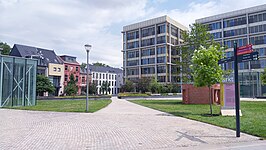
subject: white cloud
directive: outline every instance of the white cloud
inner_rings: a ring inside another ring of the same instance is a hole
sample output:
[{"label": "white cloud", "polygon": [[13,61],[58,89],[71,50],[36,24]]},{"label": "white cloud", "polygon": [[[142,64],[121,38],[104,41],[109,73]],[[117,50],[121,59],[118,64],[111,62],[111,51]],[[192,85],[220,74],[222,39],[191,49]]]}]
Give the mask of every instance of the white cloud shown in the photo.
[{"label": "white cloud", "polygon": [[0,40],[13,44],[17,43],[52,49],[54,49],[57,54],[65,54],[77,56],[80,62],[86,62],[86,54],[83,45],[87,43],[92,44],[93,48],[91,54],[91,61],[93,62],[100,61],[115,66],[122,66],[121,39],[121,33],[114,34],[110,33],[108,29],[113,24],[132,20],[146,15],[146,0],[138,0],[134,1],[128,0],[103,0],[91,1],[81,0],[77,1],[67,0],[33,0],[0,0],[0,21]]},{"label": "white cloud", "polygon": [[[91,62],[99,61],[113,66],[122,67],[122,35],[120,31],[124,25],[151,18],[161,16],[166,14],[181,23],[187,26],[195,21],[196,19],[221,13],[254,6],[266,3],[266,0],[212,0],[205,2],[193,2],[189,4],[187,8],[167,10],[158,10],[154,3],[167,3],[167,0],[150,0],[151,4],[146,0],[95,0],[91,1],[85,0],[11,0],[0,0],[0,40],[8,43],[12,45],[16,43],[52,49],[58,54],[64,54],[76,56],[79,62],[86,62],[86,53],[83,45],[88,43],[94,45],[90,54]],[[182,5],[179,0],[175,2],[177,6]],[[118,31],[117,26],[121,29]]]}]

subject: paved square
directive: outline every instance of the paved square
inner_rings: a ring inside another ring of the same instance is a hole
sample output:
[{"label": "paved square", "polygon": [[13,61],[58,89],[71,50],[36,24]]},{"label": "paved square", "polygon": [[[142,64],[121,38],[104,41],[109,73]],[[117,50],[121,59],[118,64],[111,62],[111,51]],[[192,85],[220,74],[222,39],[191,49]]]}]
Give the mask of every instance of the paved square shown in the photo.
[{"label": "paved square", "polygon": [[79,149],[144,149],[178,149],[182,148],[194,149],[202,147],[208,147],[212,149],[212,145],[232,144],[250,142],[257,142],[259,138],[242,133],[240,138],[235,138],[235,131],[218,127],[211,125],[174,116],[158,111],[137,105],[124,100],[112,98],[113,102],[107,107],[93,114],[79,113],[70,113],[50,112],[0,109],[0,150],[13,149]]}]

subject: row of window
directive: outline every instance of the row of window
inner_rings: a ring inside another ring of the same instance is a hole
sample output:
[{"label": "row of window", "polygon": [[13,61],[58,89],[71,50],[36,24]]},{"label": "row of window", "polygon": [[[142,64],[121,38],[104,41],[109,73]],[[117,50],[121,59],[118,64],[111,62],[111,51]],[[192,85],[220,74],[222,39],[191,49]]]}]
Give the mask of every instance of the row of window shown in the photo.
[{"label": "row of window", "polygon": [[156,44],[155,43],[155,38],[149,38],[151,39],[146,39],[141,41],[141,46],[143,47],[144,46],[148,46]]},{"label": "row of window", "polygon": [[127,49],[138,48],[139,46],[139,41],[133,41],[135,42],[131,42],[127,43]]},{"label": "row of window", "polygon": [[[155,49],[153,48],[150,48],[146,49],[142,49],[141,54],[141,56],[150,56],[155,55]],[[127,57],[130,58],[135,58],[139,57],[139,52],[138,50],[136,51],[130,51],[127,53]],[[161,47],[157,47],[157,54],[165,54],[166,50],[165,46]]]},{"label": "row of window", "polygon": [[[251,62],[251,66],[254,65],[255,65],[260,68],[265,68],[266,66],[266,60],[256,60],[258,61],[253,61]],[[250,65],[249,66],[249,62],[243,62],[239,63],[239,70],[242,70],[249,69]],[[232,62],[227,63],[225,65],[225,69],[223,65],[223,69],[229,70],[233,70],[234,68],[234,63]]]},{"label": "row of window", "polygon": [[[137,68],[133,69],[127,69],[127,75],[139,75],[139,69]],[[166,73],[166,66],[157,66],[157,73]],[[151,69],[147,69],[143,68],[142,70],[146,70],[146,72],[150,72],[149,71],[147,71]],[[154,67],[150,67],[148,68],[152,68]]]},{"label": "row of window", "polygon": [[255,33],[262,32],[266,31],[266,24],[262,25],[261,25],[249,27],[249,33]]},{"label": "row of window", "polygon": [[[103,86],[101,85],[105,83],[103,82],[107,82],[107,81],[103,81],[102,83],[101,79],[98,83],[98,80],[94,80],[93,82],[95,82],[93,83],[97,85],[95,86]],[[116,82],[114,81],[109,81],[108,82],[110,86],[116,86]]]},{"label": "row of window", "polygon": [[207,27],[209,31],[219,29],[221,29],[221,22],[216,22],[214,23],[208,24]]},{"label": "row of window", "polygon": [[[247,24],[247,21],[246,16],[242,16],[242,17],[231,19],[230,19],[223,21],[223,26],[224,28],[236,26],[241,25]],[[248,17],[248,21],[249,23],[253,23],[257,22],[266,21],[266,12],[262,13],[253,15],[249,15]],[[223,28],[221,26],[221,22],[214,22],[216,23],[211,23],[207,25],[209,31],[219,29]]]},{"label": "row of window", "polygon": [[99,79],[107,79],[108,78],[108,79],[112,80],[116,79],[116,75],[112,74],[109,74],[109,79],[108,76],[108,74],[102,73],[92,73],[92,78]]},{"label": "row of window", "polygon": [[[65,65],[65,69],[67,72],[68,68],[68,65]],[[75,67],[76,71],[79,71],[79,67],[77,66]],[[70,71],[74,70],[73,69],[72,65],[71,67],[70,65]]]},{"label": "row of window", "polygon": [[141,30],[141,33],[142,37],[151,36],[151,35],[155,35],[155,31],[154,27],[149,27],[151,28],[146,28]]},{"label": "row of window", "polygon": [[138,75],[139,73],[139,69],[137,68],[132,69],[134,68],[130,69],[132,68],[128,69],[127,70],[127,75]]},{"label": "row of window", "polygon": [[236,36],[240,35],[247,34],[247,28],[241,28],[239,29],[235,29],[227,31],[224,31],[224,37]]},{"label": "row of window", "polygon": [[220,32],[215,32],[217,33],[212,33],[213,38],[215,39],[222,38],[222,33]]},{"label": "row of window", "polygon": [[157,37],[157,44],[159,44],[166,43],[166,39],[165,36],[159,36],[161,37]]},{"label": "row of window", "polygon": [[260,36],[250,37],[250,43],[254,45],[265,44],[266,44],[266,35],[262,35],[264,36]]},{"label": "row of window", "polygon": [[127,33],[127,40],[138,39],[139,37],[139,31],[137,31],[139,30]]},{"label": "row of window", "polygon": [[253,15],[249,15],[248,19],[249,17],[249,23],[253,23],[257,22],[266,21],[266,12],[262,13]]},{"label": "row of window", "polygon": [[155,68],[153,67],[144,67],[146,68],[141,68],[141,74],[154,74],[155,72]]},{"label": "row of window", "polygon": [[127,54],[129,59],[130,58],[134,58],[139,57],[139,51],[138,50],[136,51],[129,51]]},{"label": "row of window", "polygon": [[229,27],[230,27],[246,24],[247,23],[246,18],[246,16],[241,17],[228,20],[226,20],[223,22],[224,28]]},{"label": "row of window", "polygon": [[248,44],[247,39],[248,38],[242,38],[244,39],[240,38],[242,39],[227,40],[224,41],[224,46],[225,46],[229,48],[233,48],[234,46],[234,42],[238,43],[238,46],[243,46]]},{"label": "row of window", "polygon": [[61,72],[61,68],[53,67],[53,71],[57,72],[55,71],[60,72]]}]

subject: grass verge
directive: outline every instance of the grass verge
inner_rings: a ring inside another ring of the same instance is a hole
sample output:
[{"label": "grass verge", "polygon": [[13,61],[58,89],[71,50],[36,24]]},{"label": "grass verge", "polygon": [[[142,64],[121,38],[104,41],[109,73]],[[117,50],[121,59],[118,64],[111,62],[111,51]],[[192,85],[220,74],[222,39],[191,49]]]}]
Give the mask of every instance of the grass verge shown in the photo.
[{"label": "grass verge", "polygon": [[[42,111],[46,111],[65,112],[85,112],[86,108],[86,100],[38,100],[36,106],[10,107],[5,107],[7,108],[14,109],[27,110]],[[90,100],[89,103],[89,112],[92,113],[97,111],[105,107],[111,103],[111,100]]]},{"label": "grass verge", "polygon": [[[178,100],[135,100],[131,102],[145,106],[151,108],[172,114],[176,116],[180,116],[186,118],[195,120],[223,127],[233,129],[235,130],[235,117],[227,117],[219,115],[210,117],[205,115],[209,113],[209,105],[192,104],[186,105],[188,104],[182,104],[182,101]],[[241,102],[241,110],[243,115],[240,119],[241,123],[241,131],[249,134],[261,137],[266,139],[266,102]],[[220,107],[213,104],[213,114],[220,114]]]}]

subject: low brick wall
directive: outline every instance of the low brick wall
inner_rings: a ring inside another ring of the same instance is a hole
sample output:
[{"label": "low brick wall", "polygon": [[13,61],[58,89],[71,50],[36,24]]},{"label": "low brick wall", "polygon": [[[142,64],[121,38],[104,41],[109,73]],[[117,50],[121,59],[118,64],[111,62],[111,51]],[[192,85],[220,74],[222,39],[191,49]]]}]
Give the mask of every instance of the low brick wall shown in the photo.
[{"label": "low brick wall", "polygon": [[[192,85],[194,84],[186,84],[182,85],[182,95],[183,103],[186,104],[209,104],[209,98],[210,92],[208,87],[196,87]],[[211,91],[212,103],[214,103],[214,102],[218,104],[220,103],[220,85],[218,84],[216,84],[211,87]]]}]

